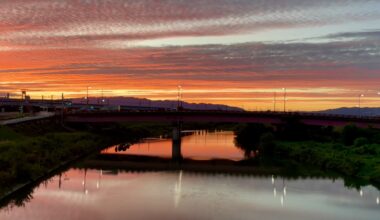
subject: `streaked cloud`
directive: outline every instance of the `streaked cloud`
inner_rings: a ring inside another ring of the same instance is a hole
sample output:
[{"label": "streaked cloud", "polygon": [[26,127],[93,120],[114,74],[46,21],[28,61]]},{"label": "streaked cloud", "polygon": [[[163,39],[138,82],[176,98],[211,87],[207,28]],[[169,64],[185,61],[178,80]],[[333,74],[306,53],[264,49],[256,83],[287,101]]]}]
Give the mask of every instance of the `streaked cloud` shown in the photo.
[{"label": "streaked cloud", "polygon": [[[15,91],[26,88],[34,95],[45,93],[57,94],[64,92],[73,96],[80,96],[87,85],[112,91],[109,95],[132,95],[157,99],[171,97],[176,84],[183,84],[187,91],[189,100],[198,101],[222,102],[238,105],[254,100],[270,104],[272,93],[283,87],[289,87],[289,91],[293,91],[293,100],[307,100],[319,103],[315,108],[335,103],[351,105],[356,101],[347,102],[348,98],[364,91],[373,94],[379,89],[377,83],[380,79],[380,0],[213,0],[105,0],[0,0],[0,92]],[[209,90],[210,97],[202,97],[197,91]],[[371,106],[376,102],[371,100]]]}]

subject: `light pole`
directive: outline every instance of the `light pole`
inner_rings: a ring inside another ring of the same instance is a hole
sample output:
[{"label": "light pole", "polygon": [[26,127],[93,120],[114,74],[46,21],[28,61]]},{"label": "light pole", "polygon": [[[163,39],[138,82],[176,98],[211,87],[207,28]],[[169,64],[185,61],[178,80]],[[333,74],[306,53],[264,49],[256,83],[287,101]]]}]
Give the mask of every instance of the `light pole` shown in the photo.
[{"label": "light pole", "polygon": [[86,100],[86,104],[88,107],[89,103],[89,89],[93,88],[89,86],[87,86]]},{"label": "light pole", "polygon": [[283,88],[282,90],[284,91],[284,110],[282,111],[286,112],[286,106],[287,92],[287,88]]},{"label": "light pole", "polygon": [[104,91],[102,87],[101,94],[101,101],[103,105],[105,104],[104,93]]},{"label": "light pole", "polygon": [[177,88],[178,90],[177,99],[178,97],[177,104],[177,110],[179,110],[181,106],[182,91],[182,86],[180,85],[179,84]]},{"label": "light pole", "polygon": [[276,100],[277,94],[278,93],[274,92],[273,103],[273,111],[276,112]]},{"label": "light pole", "polygon": [[364,94],[360,94],[359,96],[358,94],[358,107],[361,108],[361,98],[364,97]]},{"label": "light pole", "polygon": [[363,96],[364,98],[364,94],[359,94],[358,97],[358,102],[359,114],[361,117],[361,100]]},{"label": "light pole", "polygon": [[62,104],[61,109],[61,123],[63,126],[64,118],[64,94],[63,92],[61,97],[62,101],[61,106]]}]

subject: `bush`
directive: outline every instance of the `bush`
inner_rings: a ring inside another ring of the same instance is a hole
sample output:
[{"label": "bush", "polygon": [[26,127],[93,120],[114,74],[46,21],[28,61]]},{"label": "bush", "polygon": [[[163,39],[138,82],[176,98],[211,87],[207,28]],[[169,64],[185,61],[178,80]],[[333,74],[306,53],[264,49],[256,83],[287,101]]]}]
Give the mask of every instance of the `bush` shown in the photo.
[{"label": "bush", "polygon": [[264,133],[260,138],[259,151],[265,156],[270,156],[274,154],[276,145],[275,142],[275,138],[273,134],[271,133]]},{"label": "bush", "polygon": [[342,137],[343,143],[347,146],[351,145],[353,144],[355,139],[357,139],[360,135],[359,128],[357,126],[353,125],[349,125],[345,126],[342,132]]},{"label": "bush", "polygon": [[380,150],[378,145],[372,144],[367,144],[365,145],[361,145],[363,146],[354,149],[354,153],[356,154],[363,155],[377,155],[379,154],[379,150]]},{"label": "bush", "polygon": [[372,138],[372,143],[379,144],[380,144],[380,132],[379,132],[375,134],[374,134]]},{"label": "bush", "polygon": [[244,126],[237,131],[235,131],[236,136],[235,139],[235,143],[240,149],[244,150],[246,156],[249,157],[250,153],[255,151],[259,149],[260,140],[262,135],[267,132],[271,129],[266,127],[262,124],[249,124]]},{"label": "bush", "polygon": [[369,143],[368,139],[363,137],[362,137],[355,139],[354,144],[355,147],[360,147]]}]

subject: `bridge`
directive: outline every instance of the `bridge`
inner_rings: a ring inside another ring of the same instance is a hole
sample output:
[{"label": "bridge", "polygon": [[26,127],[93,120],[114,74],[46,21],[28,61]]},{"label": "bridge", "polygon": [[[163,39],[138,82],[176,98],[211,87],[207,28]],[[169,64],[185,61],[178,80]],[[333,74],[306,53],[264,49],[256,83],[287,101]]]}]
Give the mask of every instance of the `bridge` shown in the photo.
[{"label": "bridge", "polygon": [[184,122],[217,122],[240,123],[260,123],[278,125],[294,122],[302,123],[307,125],[324,126],[344,126],[350,124],[354,124],[360,127],[367,127],[380,128],[380,117],[363,117],[339,115],[293,112],[242,112],[220,111],[140,111],[136,112],[133,111],[129,112],[103,112],[81,113],[75,113],[64,115],[64,122],[75,123],[101,123],[124,122],[164,122],[173,124],[172,143],[172,159],[175,161],[181,161],[182,157],[181,150],[181,124]]},{"label": "bridge", "polygon": [[[127,122],[159,122],[170,123],[173,125],[172,142],[172,159],[175,161],[181,161],[182,157],[181,150],[181,124],[188,122],[203,122],[207,123],[211,122],[222,123],[259,123],[277,125],[293,123],[300,123],[308,125],[321,126],[345,126],[350,124],[354,124],[359,127],[366,127],[380,128],[380,117],[364,117],[341,115],[322,114],[318,113],[294,112],[273,112],[269,111],[263,112],[220,111],[195,111],[185,110],[181,111],[165,110],[148,111],[140,110],[134,110],[132,111],[104,111],[82,112],[70,112],[58,111],[54,117],[59,118],[64,123],[104,123]],[[31,119],[26,121],[30,123]]]},{"label": "bridge", "polygon": [[0,108],[10,107],[17,108],[23,107],[36,108],[37,113],[41,109],[52,111],[61,117],[63,112],[65,122],[92,123],[123,122],[175,122],[179,121],[184,122],[219,122],[242,123],[251,123],[282,124],[287,123],[291,120],[296,120],[301,123],[309,125],[326,126],[344,126],[348,124],[355,124],[359,127],[369,127],[380,128],[380,117],[368,117],[326,114],[305,112],[282,112],[264,111],[260,112],[230,111],[187,110],[177,111],[175,109],[138,106],[111,106],[100,104],[91,104],[73,103],[69,100],[32,100],[6,99],[0,98]]},{"label": "bridge", "polygon": [[288,123],[291,121],[296,121],[307,125],[326,126],[335,126],[333,127],[344,126],[350,124],[354,124],[360,127],[367,127],[380,128],[380,117],[365,117],[341,115],[299,112],[273,112],[269,111],[261,112],[243,112],[239,111],[235,112],[231,111],[140,111],[136,112],[133,111],[129,112],[98,112],[72,113],[66,114],[64,118],[65,122],[88,123],[101,123],[124,122],[165,122],[169,123],[178,122],[207,122],[240,123],[260,123],[278,125]]}]

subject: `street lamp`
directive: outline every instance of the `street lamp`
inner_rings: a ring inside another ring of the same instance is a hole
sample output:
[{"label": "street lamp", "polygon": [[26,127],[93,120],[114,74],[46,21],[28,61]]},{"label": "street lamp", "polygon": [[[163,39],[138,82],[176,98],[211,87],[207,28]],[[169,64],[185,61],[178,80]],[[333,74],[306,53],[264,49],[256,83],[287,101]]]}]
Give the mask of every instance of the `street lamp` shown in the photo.
[{"label": "street lamp", "polygon": [[86,105],[89,105],[89,89],[93,88],[89,86],[87,86],[86,100]]},{"label": "street lamp", "polygon": [[364,97],[364,94],[360,94],[359,96],[358,94],[358,107],[361,108],[361,98]]},{"label": "street lamp", "polygon": [[284,112],[286,112],[286,103],[287,99],[286,101],[287,97],[287,88],[282,88],[282,89],[284,92]]},{"label": "street lamp", "polygon": [[363,96],[364,98],[364,94],[359,94],[358,97],[358,102],[359,114],[361,117],[361,100]]},{"label": "street lamp", "polygon": [[182,86],[180,85],[178,85],[177,89],[178,87],[178,92],[177,99],[178,97],[177,106],[178,111],[179,110],[181,106],[182,92]]}]

